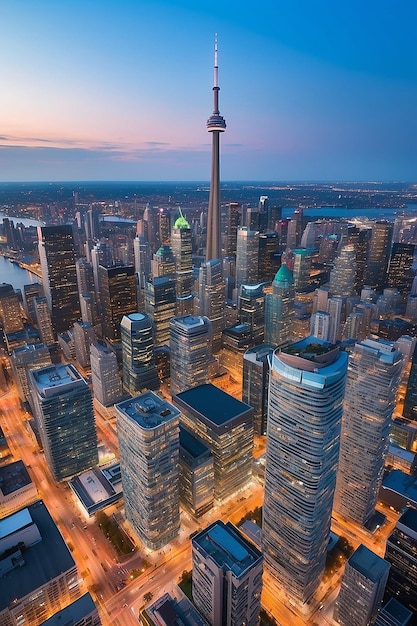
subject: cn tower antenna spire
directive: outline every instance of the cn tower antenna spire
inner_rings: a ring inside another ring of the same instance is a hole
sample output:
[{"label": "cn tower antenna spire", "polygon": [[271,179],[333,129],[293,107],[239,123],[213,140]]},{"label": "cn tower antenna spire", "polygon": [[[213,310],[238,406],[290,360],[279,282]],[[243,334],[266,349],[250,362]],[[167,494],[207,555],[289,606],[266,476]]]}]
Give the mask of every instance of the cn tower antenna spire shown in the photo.
[{"label": "cn tower antenna spire", "polygon": [[218,43],[217,34],[215,34],[214,49],[214,77],[213,96],[214,102],[213,109],[213,113],[207,121],[207,128],[208,132],[212,133],[212,145],[211,176],[207,226],[206,261],[216,259],[220,259],[221,254],[220,239],[220,169],[219,165],[220,149],[220,133],[225,131],[226,127],[226,123],[219,111],[219,94],[220,88],[218,85]]}]

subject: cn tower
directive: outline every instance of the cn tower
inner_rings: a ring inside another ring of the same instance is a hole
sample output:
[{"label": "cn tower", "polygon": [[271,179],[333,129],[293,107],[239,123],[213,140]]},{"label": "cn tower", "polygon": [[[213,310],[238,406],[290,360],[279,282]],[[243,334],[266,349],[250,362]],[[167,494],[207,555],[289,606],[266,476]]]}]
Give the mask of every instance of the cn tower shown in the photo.
[{"label": "cn tower", "polygon": [[213,112],[207,122],[207,128],[208,132],[212,133],[212,147],[211,176],[209,200],[207,226],[206,261],[210,261],[214,259],[220,259],[221,254],[220,239],[220,174],[219,163],[220,133],[224,132],[226,128],[226,123],[219,111],[219,93],[220,89],[218,85],[218,52],[217,35],[215,36],[214,57],[214,84],[213,89],[214,105]]}]

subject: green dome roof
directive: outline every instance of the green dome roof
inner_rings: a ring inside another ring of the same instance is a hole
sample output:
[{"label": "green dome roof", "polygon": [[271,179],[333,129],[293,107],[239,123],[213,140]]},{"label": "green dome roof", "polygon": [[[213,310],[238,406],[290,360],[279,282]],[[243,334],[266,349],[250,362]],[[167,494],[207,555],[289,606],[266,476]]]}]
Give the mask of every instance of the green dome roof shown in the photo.
[{"label": "green dome roof", "polygon": [[294,281],[292,272],[290,270],[285,263],[283,263],[280,268],[277,272],[274,279],[274,282],[285,283],[293,283]]},{"label": "green dome roof", "polygon": [[178,217],[174,224],[174,228],[177,229],[186,229],[190,228],[189,224],[185,218],[181,215],[182,216]]}]

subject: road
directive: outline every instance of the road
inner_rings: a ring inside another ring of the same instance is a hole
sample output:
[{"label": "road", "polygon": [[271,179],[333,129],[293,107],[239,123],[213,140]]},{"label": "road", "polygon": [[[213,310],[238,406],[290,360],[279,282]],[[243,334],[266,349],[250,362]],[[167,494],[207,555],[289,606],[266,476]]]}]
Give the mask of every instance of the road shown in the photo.
[{"label": "road", "polygon": [[[22,459],[50,513],[71,550],[80,575],[80,589],[83,593],[89,589],[97,603],[103,626],[137,624],[137,615],[147,593],[157,596],[179,579],[183,571],[191,569],[191,549],[190,534],[218,519],[238,523],[247,512],[263,504],[263,485],[254,479],[247,488],[224,503],[215,507],[199,520],[185,512],[181,513],[182,526],[180,536],[161,551],[153,553],[143,548],[129,558],[120,559],[93,519],[88,518],[66,483],[56,484],[47,466],[44,456],[33,443],[26,423],[29,416],[21,407],[16,388],[12,387],[0,400],[0,420],[14,460]],[[340,585],[343,568],[342,563],[330,579],[321,583],[317,597],[308,614],[291,604],[285,596],[272,592],[266,577],[262,597],[262,605],[282,625],[300,626],[313,623],[323,626],[334,624],[332,617],[334,604]],[[382,511],[387,517],[386,523],[374,534],[336,517],[332,518],[332,529],[336,534],[345,536],[355,548],[362,543],[381,556],[384,556],[386,540],[400,516],[386,507]],[[100,438],[111,451],[118,457],[117,435],[114,412],[95,404],[97,430]],[[257,457],[264,452],[264,438],[257,438],[254,452]],[[124,513],[120,503],[105,510],[108,515]],[[135,579],[133,574],[142,569],[142,557],[146,559],[151,565]]]}]

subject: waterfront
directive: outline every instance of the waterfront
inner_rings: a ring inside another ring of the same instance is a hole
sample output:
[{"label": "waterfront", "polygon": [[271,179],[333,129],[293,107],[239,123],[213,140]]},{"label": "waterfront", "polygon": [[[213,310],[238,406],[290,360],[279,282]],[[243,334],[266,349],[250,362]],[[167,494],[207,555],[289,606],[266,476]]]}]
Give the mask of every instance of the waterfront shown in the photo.
[{"label": "waterfront", "polygon": [[22,268],[16,263],[11,262],[10,260],[0,255],[0,283],[9,283],[16,289],[20,289],[23,293],[23,286],[30,283],[41,282],[39,278],[34,274]]}]

